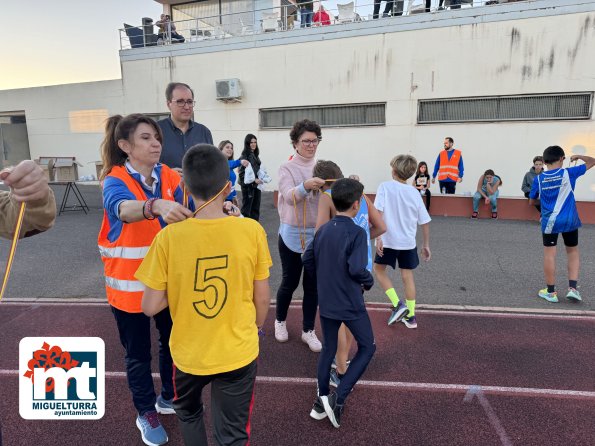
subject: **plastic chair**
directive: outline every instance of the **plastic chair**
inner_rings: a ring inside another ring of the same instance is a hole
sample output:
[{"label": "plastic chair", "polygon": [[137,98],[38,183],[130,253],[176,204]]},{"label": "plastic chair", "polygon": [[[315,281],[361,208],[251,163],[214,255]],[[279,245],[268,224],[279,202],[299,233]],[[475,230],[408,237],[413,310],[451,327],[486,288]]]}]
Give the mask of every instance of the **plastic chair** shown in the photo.
[{"label": "plastic chair", "polygon": [[347,22],[351,22],[355,21],[356,16],[354,6],[354,1],[344,4],[337,3],[338,13],[338,21],[341,23]]},{"label": "plastic chair", "polygon": [[279,17],[277,13],[262,13],[262,28],[263,32],[274,31],[279,31]]}]

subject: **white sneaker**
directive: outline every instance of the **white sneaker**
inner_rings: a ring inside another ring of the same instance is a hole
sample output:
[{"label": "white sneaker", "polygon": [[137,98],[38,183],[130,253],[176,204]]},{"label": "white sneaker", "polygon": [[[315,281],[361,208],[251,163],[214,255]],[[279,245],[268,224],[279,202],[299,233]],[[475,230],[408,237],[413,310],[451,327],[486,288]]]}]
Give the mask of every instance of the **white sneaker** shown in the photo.
[{"label": "white sneaker", "polygon": [[286,322],[284,321],[280,322],[280,321],[275,320],[275,339],[279,342],[283,343],[288,341],[288,332],[286,326]]},{"label": "white sneaker", "polygon": [[322,348],[322,345],[315,333],[314,330],[311,330],[307,332],[302,332],[301,340],[308,345],[311,351],[316,352],[320,352]]}]

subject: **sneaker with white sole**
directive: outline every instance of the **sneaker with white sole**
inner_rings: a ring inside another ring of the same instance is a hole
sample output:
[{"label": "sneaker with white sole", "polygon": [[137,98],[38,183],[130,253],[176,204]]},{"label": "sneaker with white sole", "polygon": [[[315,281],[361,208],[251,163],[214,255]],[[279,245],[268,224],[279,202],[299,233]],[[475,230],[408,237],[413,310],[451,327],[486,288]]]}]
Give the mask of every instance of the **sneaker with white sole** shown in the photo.
[{"label": "sneaker with white sole", "polygon": [[168,437],[166,432],[160,422],[156,411],[150,411],[141,416],[139,415],[136,420],[136,424],[141,433],[142,441],[149,446],[160,446],[166,444],[168,441]]},{"label": "sneaker with white sole", "polygon": [[334,391],[330,395],[326,396],[321,396],[320,398],[326,413],[332,425],[336,428],[340,427],[341,420],[341,416],[343,412],[343,405],[337,404],[337,395]]},{"label": "sneaker with white sole", "polygon": [[405,317],[400,321],[408,328],[413,329],[417,328],[416,316],[412,316],[410,317]]},{"label": "sneaker with white sole", "polygon": [[339,378],[338,373],[336,369],[331,369],[330,374],[329,385],[336,388],[339,386],[341,379]]},{"label": "sneaker with white sole", "polygon": [[155,408],[159,414],[175,414],[175,411],[173,407],[173,398],[169,400],[164,399],[161,394],[159,395],[156,400]]},{"label": "sneaker with white sole", "polygon": [[327,415],[325,409],[321,400],[318,396],[314,403],[312,409],[310,413],[310,417],[316,420],[321,420],[327,417]]},{"label": "sneaker with white sole", "polygon": [[320,352],[322,349],[322,345],[315,333],[314,330],[310,330],[306,332],[302,332],[302,336],[301,337],[302,341],[308,345],[311,351],[316,352]]},{"label": "sneaker with white sole", "polygon": [[279,342],[283,343],[288,341],[288,333],[285,321],[279,321],[275,320],[275,339]]},{"label": "sneaker with white sole", "polygon": [[388,325],[392,325],[392,324],[401,320],[408,315],[409,311],[406,305],[404,305],[400,300],[395,308],[394,306],[392,310],[391,309],[391,314],[389,317],[388,321]]},{"label": "sneaker with white sole", "polygon": [[549,293],[546,287],[545,289],[543,289],[538,292],[538,296],[548,301],[548,302],[557,303],[558,301],[557,292],[553,291],[555,292]]},{"label": "sneaker with white sole", "polygon": [[581,295],[577,289],[569,287],[568,289],[568,293],[566,294],[566,298],[572,301],[578,302],[582,301]]}]

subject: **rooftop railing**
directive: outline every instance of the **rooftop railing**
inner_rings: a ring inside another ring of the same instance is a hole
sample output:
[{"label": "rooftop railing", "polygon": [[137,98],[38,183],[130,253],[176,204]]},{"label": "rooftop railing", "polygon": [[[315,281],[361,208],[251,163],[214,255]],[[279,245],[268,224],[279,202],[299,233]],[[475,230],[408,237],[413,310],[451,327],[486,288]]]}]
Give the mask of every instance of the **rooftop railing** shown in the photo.
[{"label": "rooftop railing", "polygon": [[275,8],[248,10],[226,14],[221,14],[180,21],[154,22],[146,17],[140,26],[125,25],[120,31],[121,50],[151,46],[168,45],[252,35],[281,32],[297,29],[304,29],[329,26],[339,26],[349,23],[382,20],[397,20],[403,16],[440,13],[445,10],[453,11],[457,9],[485,7],[484,11],[478,13],[489,14],[489,6],[506,3],[532,3],[536,0],[431,0],[431,8],[427,9],[425,0],[414,0],[394,1],[392,9],[386,11],[384,1],[379,11],[375,14],[373,0],[338,3],[336,8],[324,9],[325,13],[321,13],[318,7],[307,15],[291,2],[285,1],[285,5]]}]

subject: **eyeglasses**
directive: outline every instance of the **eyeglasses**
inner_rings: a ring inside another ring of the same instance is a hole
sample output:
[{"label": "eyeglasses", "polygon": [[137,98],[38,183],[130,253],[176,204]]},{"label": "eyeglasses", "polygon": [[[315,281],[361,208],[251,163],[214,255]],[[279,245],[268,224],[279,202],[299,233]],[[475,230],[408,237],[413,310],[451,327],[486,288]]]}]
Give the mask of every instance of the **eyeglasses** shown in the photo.
[{"label": "eyeglasses", "polygon": [[182,108],[185,106],[187,106],[193,108],[195,105],[196,101],[192,100],[186,100],[181,99],[174,101],[170,101],[174,103],[179,107]]},{"label": "eyeglasses", "polygon": [[304,145],[308,146],[313,145],[311,146],[316,146],[319,144],[320,140],[319,139],[309,140],[304,140],[306,139],[299,141]]}]

